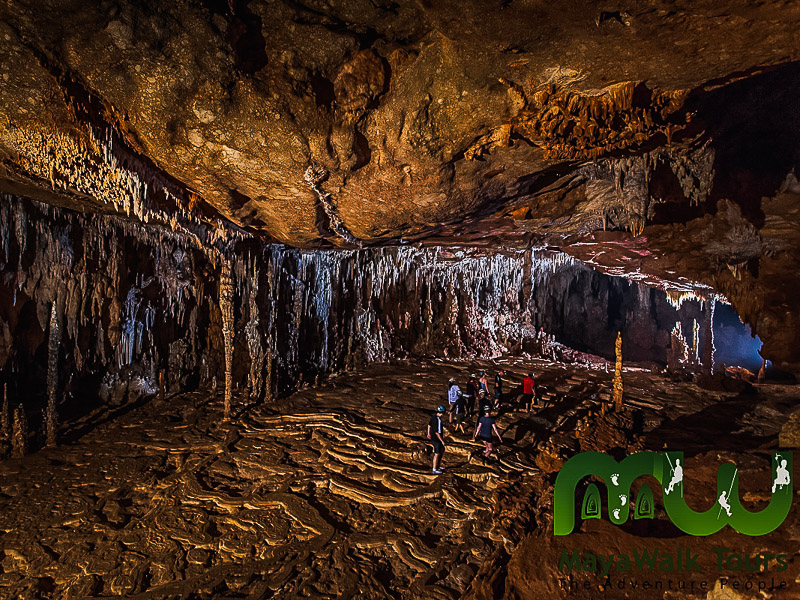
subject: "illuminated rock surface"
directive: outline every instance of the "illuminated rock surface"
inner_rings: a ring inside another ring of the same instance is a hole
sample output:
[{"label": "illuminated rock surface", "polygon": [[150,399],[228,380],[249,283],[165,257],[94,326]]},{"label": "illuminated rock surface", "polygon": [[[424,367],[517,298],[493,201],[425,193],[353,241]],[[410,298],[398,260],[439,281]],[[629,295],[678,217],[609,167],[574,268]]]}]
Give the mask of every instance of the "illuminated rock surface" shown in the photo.
[{"label": "illuminated rock surface", "polygon": [[4,75],[0,91],[0,187],[6,191],[84,210],[110,211],[170,222],[185,219],[219,224],[218,215],[261,237],[303,247],[397,243],[400,239],[504,247],[550,243],[604,270],[671,283],[701,282],[724,294],[765,342],[764,355],[786,370],[799,370],[794,351],[800,343],[792,273],[800,247],[797,225],[799,112],[797,108],[800,9],[791,2],[661,2],[592,8],[574,1],[554,3],[460,1],[410,3],[221,1],[153,3],[51,1],[9,3],[2,8],[0,62]]},{"label": "illuminated rock surface", "polygon": [[[718,459],[732,456],[754,484],[745,499],[759,507],[763,451],[778,444],[794,448],[800,438],[791,376],[800,373],[800,309],[796,270],[800,257],[800,5],[790,2],[663,1],[595,6],[573,1],[183,0],[172,2],[17,0],[0,6],[0,373],[7,386],[0,426],[0,596],[14,598],[509,598],[564,597],[552,570],[560,551],[549,532],[552,477],[576,451],[676,447],[687,452],[687,472],[708,480]],[[488,366],[487,360],[506,361],[516,383],[532,367],[548,406],[534,416],[501,415],[507,441],[496,464],[467,462],[476,445],[460,439],[448,449],[446,475],[433,477],[421,433],[449,375]],[[687,542],[664,524],[626,526],[592,521],[583,526],[580,544],[618,549],[652,537],[670,548]],[[800,522],[793,512],[781,533],[747,541],[726,532],[692,545],[792,553],[787,580],[799,578],[791,547]],[[617,331],[625,357],[623,412],[608,411]],[[699,506],[714,499],[699,488],[690,492]],[[706,598],[744,597],[720,588]]]}]

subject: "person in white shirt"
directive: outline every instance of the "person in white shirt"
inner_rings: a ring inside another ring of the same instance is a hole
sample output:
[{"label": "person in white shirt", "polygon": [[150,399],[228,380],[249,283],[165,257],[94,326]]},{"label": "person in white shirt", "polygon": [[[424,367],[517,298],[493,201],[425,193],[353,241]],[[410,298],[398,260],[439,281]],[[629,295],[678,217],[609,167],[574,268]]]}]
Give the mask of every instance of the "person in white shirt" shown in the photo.
[{"label": "person in white shirt", "polygon": [[448,391],[448,399],[449,405],[448,416],[449,414],[448,422],[452,424],[453,414],[456,408],[456,404],[459,397],[462,393],[459,387],[456,383],[454,378],[450,378],[449,382]]}]

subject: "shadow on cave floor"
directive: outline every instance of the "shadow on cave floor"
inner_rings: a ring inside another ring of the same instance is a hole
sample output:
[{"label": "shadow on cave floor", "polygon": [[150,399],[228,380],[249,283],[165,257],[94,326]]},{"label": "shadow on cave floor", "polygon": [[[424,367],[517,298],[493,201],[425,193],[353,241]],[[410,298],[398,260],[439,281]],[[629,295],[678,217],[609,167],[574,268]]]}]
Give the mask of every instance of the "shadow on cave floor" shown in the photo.
[{"label": "shadow on cave floor", "polygon": [[[777,446],[777,431],[774,424],[775,417],[789,412],[798,400],[798,394],[789,387],[767,385],[760,386],[760,390],[750,388],[738,394],[723,395],[719,401],[705,406],[694,412],[664,421],[646,434],[649,448],[659,449],[668,447],[681,450],[690,455],[707,451],[709,440],[715,440],[715,449],[721,451],[746,451]],[[787,389],[788,395],[774,394],[775,389]]]}]

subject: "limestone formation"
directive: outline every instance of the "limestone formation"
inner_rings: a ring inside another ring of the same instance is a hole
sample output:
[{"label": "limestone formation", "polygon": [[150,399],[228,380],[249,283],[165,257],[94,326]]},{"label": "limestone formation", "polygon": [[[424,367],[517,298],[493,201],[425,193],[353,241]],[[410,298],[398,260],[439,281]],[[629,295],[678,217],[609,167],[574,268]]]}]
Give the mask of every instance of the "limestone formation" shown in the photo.
[{"label": "limestone formation", "polygon": [[47,404],[45,417],[46,425],[46,445],[50,446],[54,446],[57,440],[58,418],[56,402],[56,396],[58,385],[58,360],[59,346],[61,335],[61,330],[58,315],[57,303],[53,301],[49,325],[48,359],[47,382]]},{"label": "limestone formation", "polygon": [[623,364],[622,359],[622,340],[621,331],[619,331],[617,337],[615,344],[615,368],[613,382],[613,400],[615,407],[618,412],[622,411],[623,401],[623,385],[622,368]]},{"label": "limestone formation", "polygon": [[222,330],[224,349],[225,384],[224,397],[224,419],[228,419],[230,415],[233,383],[233,339],[234,335],[233,324],[233,285],[231,269],[229,265],[223,263],[219,286],[219,306],[222,318]]},{"label": "limestone formation", "polygon": [[307,248],[395,245],[413,241],[512,248],[541,244],[557,247],[609,273],[641,276],[660,286],[694,280],[726,297],[765,342],[764,355],[786,370],[800,370],[792,355],[800,328],[794,320],[785,327],[782,306],[794,300],[788,272],[800,248],[794,208],[800,188],[794,185],[800,123],[792,107],[800,77],[797,37],[800,9],[792,3],[735,1],[722,14],[715,6],[685,0],[617,10],[593,9],[573,0],[539,6],[517,1],[495,4],[474,0],[389,5],[351,0],[309,5],[280,1],[168,3],[156,10],[124,0],[109,8],[64,0],[22,1],[2,7],[0,65],[7,76],[0,91],[0,190],[87,212],[122,215],[190,235],[206,246],[241,235]]},{"label": "limestone formation", "polygon": [[14,417],[12,426],[11,443],[11,453],[14,458],[22,458],[27,453],[28,441],[28,435],[27,422],[23,405],[18,405],[14,412]]},{"label": "limestone formation", "polygon": [[3,389],[3,401],[2,406],[0,409],[0,458],[5,458],[11,446],[12,434],[12,427],[11,414],[9,408],[8,399],[7,384],[4,384]]}]

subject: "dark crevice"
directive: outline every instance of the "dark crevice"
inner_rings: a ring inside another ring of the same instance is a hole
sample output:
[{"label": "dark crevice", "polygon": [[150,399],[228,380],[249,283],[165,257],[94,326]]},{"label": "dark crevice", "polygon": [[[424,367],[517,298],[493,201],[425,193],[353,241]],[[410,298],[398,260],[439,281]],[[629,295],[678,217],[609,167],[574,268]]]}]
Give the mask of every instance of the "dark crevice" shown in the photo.
[{"label": "dark crevice", "polygon": [[796,92],[800,84],[800,62],[786,64],[716,88],[711,91],[697,91],[687,99],[686,108],[696,115],[692,122],[705,131],[704,139],[710,139],[715,152],[714,166],[715,176],[709,199],[709,210],[714,212],[718,199],[735,199],[745,217],[757,228],[763,227],[765,216],[761,208],[761,198],[773,196],[789,171],[800,163],[800,120]]},{"label": "dark crevice", "polygon": [[213,14],[218,14],[225,18],[228,23],[227,34],[228,41],[234,53],[236,69],[242,73],[252,75],[259,71],[267,65],[266,42],[263,36],[261,18],[249,9],[249,0],[202,0],[204,6]]},{"label": "dark crevice", "polygon": [[355,129],[353,141],[353,151],[357,159],[355,164],[351,170],[356,171],[367,165],[371,160],[372,153],[366,137],[359,131]]},{"label": "dark crevice", "polygon": [[229,39],[236,56],[236,66],[239,71],[250,75],[255,74],[267,65],[266,42],[263,36],[261,18],[253,13],[248,6],[250,0],[239,0],[232,3],[234,7],[234,12],[230,19],[229,32]]},{"label": "dark crevice", "polygon": [[333,84],[329,79],[318,73],[315,73],[311,78],[310,83],[315,102],[317,107],[323,107],[330,110],[332,105],[336,98]]}]

